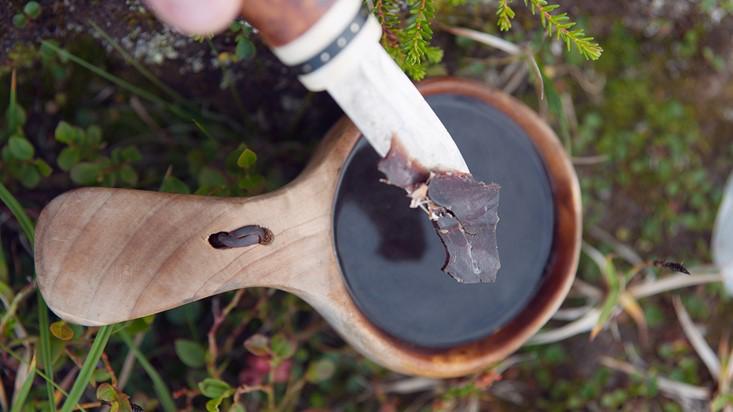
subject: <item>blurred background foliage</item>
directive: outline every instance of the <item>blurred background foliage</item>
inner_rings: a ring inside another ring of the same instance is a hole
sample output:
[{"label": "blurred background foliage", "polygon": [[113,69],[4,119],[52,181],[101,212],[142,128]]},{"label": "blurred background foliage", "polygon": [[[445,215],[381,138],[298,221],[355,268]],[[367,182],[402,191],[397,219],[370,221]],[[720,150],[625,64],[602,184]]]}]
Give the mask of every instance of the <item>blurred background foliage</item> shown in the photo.
[{"label": "blurred background foliage", "polygon": [[[77,186],[94,185],[222,196],[251,196],[278,188],[297,176],[325,131],[342,115],[327,95],[306,92],[241,20],[220,35],[191,38],[162,27],[136,0],[107,2],[11,0],[0,12],[0,174],[3,186],[0,220],[0,410],[41,410],[73,408],[64,395],[78,396],[81,407],[132,410],[133,403],[147,410],[490,410],[721,410],[733,406],[729,384],[731,303],[717,282],[647,296],[636,285],[662,288],[659,282],[676,276],[643,264],[659,257],[684,261],[701,280],[705,276],[710,232],[733,154],[733,2],[727,0],[558,1],[554,16],[567,12],[584,38],[591,34],[604,50],[600,56],[543,29],[541,1],[372,0],[369,4],[386,29],[382,42],[413,79],[447,74],[477,79],[514,95],[538,111],[552,126],[575,163],[583,191],[586,245],[573,293],[547,330],[594,315],[579,331],[524,348],[510,359],[473,376],[445,381],[407,377],[385,370],[352,351],[307,304],[285,293],[263,290],[229,293],[158,315],[102,330],[67,324],[47,313],[33,282],[32,240],[24,232],[52,197]],[[455,29],[467,29],[511,42],[500,50]],[[689,343],[696,330],[715,350]],[[73,385],[80,372],[89,373],[91,384]],[[601,331],[590,342],[587,333],[594,326]]]}]

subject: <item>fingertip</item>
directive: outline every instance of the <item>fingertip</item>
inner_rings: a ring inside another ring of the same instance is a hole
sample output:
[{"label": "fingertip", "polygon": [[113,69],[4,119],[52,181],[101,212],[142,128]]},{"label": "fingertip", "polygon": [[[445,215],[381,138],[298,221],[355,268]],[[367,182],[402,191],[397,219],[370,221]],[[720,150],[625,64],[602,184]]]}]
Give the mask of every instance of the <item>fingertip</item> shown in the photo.
[{"label": "fingertip", "polygon": [[240,14],[241,6],[241,0],[211,0],[207,1],[197,0],[143,0],[159,19],[177,30],[187,34],[202,34],[215,33],[223,30],[228,27],[235,18]]}]

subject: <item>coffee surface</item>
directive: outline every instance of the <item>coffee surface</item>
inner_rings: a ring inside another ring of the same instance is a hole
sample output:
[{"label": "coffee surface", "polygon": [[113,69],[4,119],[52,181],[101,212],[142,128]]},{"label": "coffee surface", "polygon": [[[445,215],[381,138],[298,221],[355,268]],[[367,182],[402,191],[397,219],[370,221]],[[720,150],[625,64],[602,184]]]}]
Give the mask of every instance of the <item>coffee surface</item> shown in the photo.
[{"label": "coffee surface", "polygon": [[550,183],[542,162],[531,141],[521,128],[501,112],[476,99],[454,95],[436,95],[426,98],[457,143],[475,179],[501,185],[497,239],[501,266],[494,284],[460,284],[440,270],[445,262],[446,252],[423,211],[409,208],[410,201],[403,190],[380,182],[383,177],[376,167],[380,158],[362,137],[355,146],[345,163],[336,200],[334,221],[335,243],[341,269],[353,300],[370,321],[387,333],[405,342],[427,348],[443,348],[476,340],[489,335],[516,315],[532,297],[539,286],[552,247],[554,212]]}]

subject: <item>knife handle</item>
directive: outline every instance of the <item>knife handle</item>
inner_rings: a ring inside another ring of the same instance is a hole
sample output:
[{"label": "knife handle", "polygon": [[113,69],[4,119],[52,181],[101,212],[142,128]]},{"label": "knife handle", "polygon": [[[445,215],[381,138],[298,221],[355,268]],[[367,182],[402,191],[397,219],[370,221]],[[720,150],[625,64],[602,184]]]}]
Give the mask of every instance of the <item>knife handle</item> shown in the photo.
[{"label": "knife handle", "polygon": [[319,20],[334,4],[343,0],[244,0],[242,8],[242,15],[252,25],[259,30],[266,43],[271,47],[277,47],[287,44],[301,36]]},{"label": "knife handle", "polygon": [[298,74],[301,81],[308,89],[315,91],[324,90],[343,74],[349,72],[364,53],[366,45],[377,42],[381,35],[381,27],[374,16],[362,4],[362,0],[245,0],[242,9],[242,16],[259,31],[265,41],[282,62],[289,66]]}]

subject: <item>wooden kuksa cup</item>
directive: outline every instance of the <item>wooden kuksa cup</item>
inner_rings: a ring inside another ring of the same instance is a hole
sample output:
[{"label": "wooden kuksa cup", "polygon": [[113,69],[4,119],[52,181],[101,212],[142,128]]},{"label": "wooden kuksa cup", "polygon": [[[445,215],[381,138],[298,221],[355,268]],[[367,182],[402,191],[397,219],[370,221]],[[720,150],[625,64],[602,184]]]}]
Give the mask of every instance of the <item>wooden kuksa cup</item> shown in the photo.
[{"label": "wooden kuksa cup", "polygon": [[[299,296],[319,312],[354,348],[379,364],[402,373],[434,377],[454,377],[477,371],[508,356],[530,338],[553,314],[564,299],[575,276],[581,238],[581,213],[579,188],[572,165],[551,129],[532,111],[508,95],[470,81],[448,78],[424,82],[419,89],[426,95],[451,94],[473,98],[503,113],[531,139],[549,177],[554,213],[552,245],[542,280],[529,303],[507,322],[484,338],[446,348],[423,348],[388,335],[367,318],[353,301],[343,276],[334,244],[334,203],[344,163],[361,135],[348,119],[342,119],[329,131],[307,168],[297,179],[275,192],[249,198],[220,198],[107,188],[82,188],[60,195],[43,210],[36,228],[36,267],[40,289],[50,308],[64,320],[85,325],[104,325],[150,315],[233,289],[257,287],[277,288]],[[268,228],[274,236],[271,244],[229,249],[213,249],[208,239],[211,234],[252,224]],[[511,246],[499,244],[500,251]]]}]

